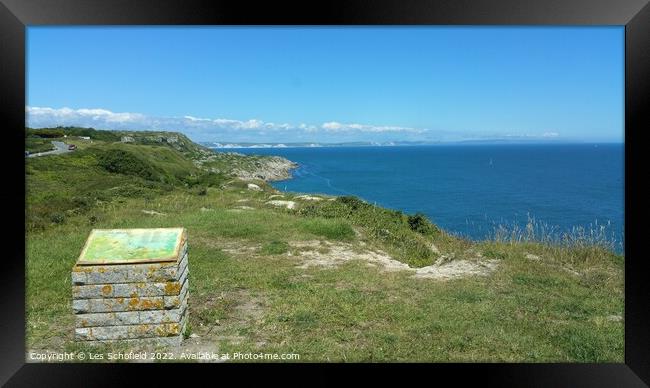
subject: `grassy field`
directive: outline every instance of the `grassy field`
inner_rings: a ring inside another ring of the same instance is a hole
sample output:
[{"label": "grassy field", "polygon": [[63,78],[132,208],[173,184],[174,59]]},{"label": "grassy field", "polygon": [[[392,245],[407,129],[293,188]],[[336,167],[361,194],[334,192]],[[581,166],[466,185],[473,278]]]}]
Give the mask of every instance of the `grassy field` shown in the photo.
[{"label": "grassy field", "polygon": [[[232,176],[224,159],[217,159],[220,166],[218,173],[195,161],[203,156],[200,149],[185,150],[166,142],[123,144],[108,139],[79,144],[79,152],[27,160],[27,347],[31,350],[67,351],[85,348],[73,341],[74,321],[71,306],[70,272],[91,228],[167,227],[186,226],[190,244],[190,335],[181,348],[186,351],[298,353],[301,361],[416,361],[623,362],[623,259],[596,241],[563,246],[506,238],[479,243],[455,238],[421,217],[376,207],[352,197],[302,196],[295,193],[280,193],[262,181],[251,181],[263,190],[249,190],[246,182]],[[293,210],[273,201],[294,201]],[[257,162],[241,158],[237,168]]]}]

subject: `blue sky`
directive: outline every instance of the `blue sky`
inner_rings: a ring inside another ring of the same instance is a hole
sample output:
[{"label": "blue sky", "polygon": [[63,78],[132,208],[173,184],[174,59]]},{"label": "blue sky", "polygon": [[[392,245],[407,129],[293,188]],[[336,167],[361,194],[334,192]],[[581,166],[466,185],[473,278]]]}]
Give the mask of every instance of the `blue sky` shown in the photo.
[{"label": "blue sky", "polygon": [[162,129],[182,131],[197,141],[241,142],[340,141],[444,141],[500,139],[546,141],[624,141],[624,27],[433,27],[310,27],[29,27],[27,34],[27,124],[36,127],[55,125],[78,125],[106,129]]}]

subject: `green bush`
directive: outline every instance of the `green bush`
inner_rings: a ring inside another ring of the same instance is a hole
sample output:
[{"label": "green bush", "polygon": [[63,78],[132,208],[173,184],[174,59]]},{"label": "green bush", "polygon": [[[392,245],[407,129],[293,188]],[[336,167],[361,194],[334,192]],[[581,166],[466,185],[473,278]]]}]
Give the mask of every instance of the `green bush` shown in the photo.
[{"label": "green bush", "polygon": [[121,137],[117,134],[112,131],[100,130],[96,130],[92,128],[70,127],[63,127],[63,129],[68,136],[78,136],[89,137],[96,140],[111,141],[119,141]]},{"label": "green bush", "polygon": [[106,170],[110,172],[136,176],[149,180],[156,180],[158,174],[153,167],[144,160],[133,153],[125,150],[117,149],[113,150],[102,151],[98,155],[98,164]]},{"label": "green bush", "polygon": [[410,229],[421,234],[426,235],[430,235],[439,232],[436,226],[431,223],[426,217],[426,216],[420,213],[416,213],[415,215],[409,215],[407,219],[408,224]]},{"label": "green bush", "polygon": [[226,182],[227,178],[223,173],[217,173],[209,172],[207,173],[203,173],[196,175],[187,175],[181,178],[181,179],[187,186],[192,187],[196,186],[215,187],[219,187]]},{"label": "green bush", "polygon": [[370,206],[370,205],[364,202],[360,199],[356,197],[352,196],[340,196],[342,197],[337,197],[336,201],[348,207],[352,210],[356,210]]},{"label": "green bush", "polygon": [[75,196],[71,198],[72,206],[76,208],[87,209],[91,207],[94,203],[94,199],[84,196]]},{"label": "green bush", "polygon": [[36,129],[28,131],[26,132],[30,135],[33,135],[38,136],[44,138],[58,138],[63,137],[65,133],[64,133],[63,129],[58,129],[45,128],[41,129]]},{"label": "green bush", "polygon": [[402,212],[383,208],[370,204],[352,196],[343,197],[337,197],[335,201],[323,201],[319,203],[305,205],[296,212],[300,215],[315,218],[319,218],[334,221],[338,218],[348,219],[350,224],[364,228],[366,233],[402,262],[418,267],[432,264],[437,255],[431,250],[428,238],[436,237],[442,232],[420,213],[413,216],[406,216]]},{"label": "green bush", "polygon": [[61,224],[65,222],[65,215],[57,212],[50,215],[50,221],[56,224]]},{"label": "green bush", "polygon": [[94,225],[99,221],[99,217],[93,214],[88,217],[88,221],[89,225]]},{"label": "green bush", "polygon": [[25,147],[26,151],[28,151],[32,153],[36,153],[49,151],[54,149],[53,145],[49,139],[45,139],[33,137],[28,137],[25,141]]}]

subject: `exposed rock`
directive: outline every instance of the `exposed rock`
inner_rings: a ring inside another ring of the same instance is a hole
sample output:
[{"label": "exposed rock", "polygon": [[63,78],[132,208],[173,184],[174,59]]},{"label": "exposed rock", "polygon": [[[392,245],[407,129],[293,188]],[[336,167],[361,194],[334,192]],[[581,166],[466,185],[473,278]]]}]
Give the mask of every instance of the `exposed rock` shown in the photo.
[{"label": "exposed rock", "polygon": [[430,246],[431,251],[437,254],[440,254],[440,251],[435,244],[431,243]]},{"label": "exposed rock", "polygon": [[256,184],[250,183],[248,183],[247,186],[248,190],[255,191],[262,191],[262,188]]},{"label": "exposed rock", "polygon": [[301,196],[296,196],[295,199],[298,199],[312,201],[319,201],[323,200],[323,198],[314,196],[304,195],[299,195]]},{"label": "exposed rock", "polygon": [[272,200],[265,203],[273,206],[284,207],[285,207],[289,209],[294,209],[296,204],[294,201],[276,200]]},{"label": "exposed rock", "polygon": [[272,181],[283,180],[291,178],[291,174],[290,171],[299,166],[295,163],[285,158],[275,156],[266,157],[255,163],[252,169],[247,170],[239,169],[234,170],[235,175],[242,179],[259,179],[267,181]]},{"label": "exposed rock", "polygon": [[151,210],[144,210],[143,208],[142,213],[143,213],[151,215],[165,215],[167,214]]},{"label": "exposed rock", "polygon": [[539,261],[541,258],[538,256],[533,254],[527,253],[525,254],[525,258],[531,260],[535,261]]}]

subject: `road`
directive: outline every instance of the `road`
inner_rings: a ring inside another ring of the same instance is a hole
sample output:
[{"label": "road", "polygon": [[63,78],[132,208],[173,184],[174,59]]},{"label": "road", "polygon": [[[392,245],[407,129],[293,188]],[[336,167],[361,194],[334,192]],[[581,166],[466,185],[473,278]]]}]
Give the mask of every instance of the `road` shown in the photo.
[{"label": "road", "polygon": [[68,149],[68,145],[63,142],[57,141],[52,141],[52,143],[55,147],[55,149],[51,151],[41,152],[39,153],[29,154],[28,157],[36,157],[50,155],[67,153],[72,151]]}]

